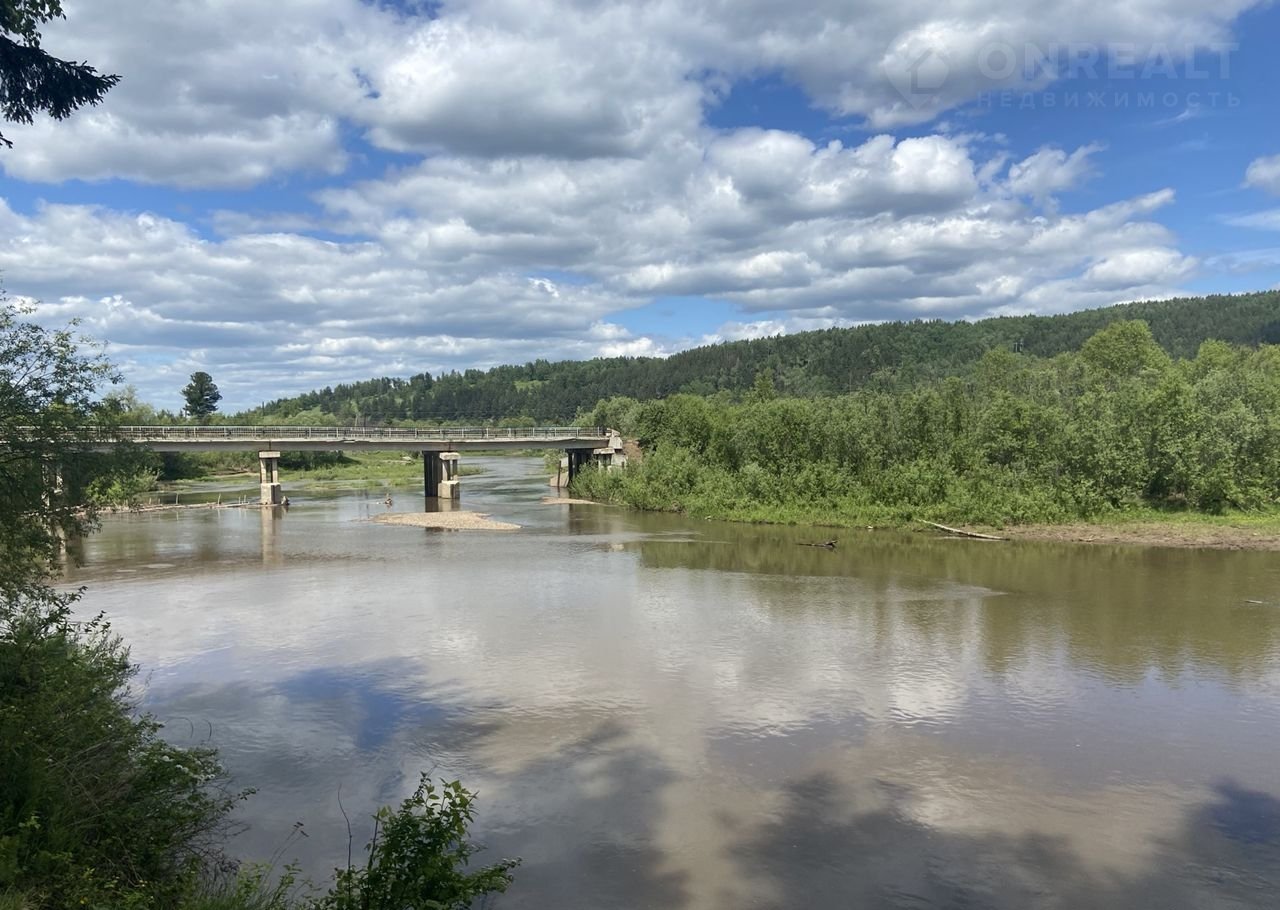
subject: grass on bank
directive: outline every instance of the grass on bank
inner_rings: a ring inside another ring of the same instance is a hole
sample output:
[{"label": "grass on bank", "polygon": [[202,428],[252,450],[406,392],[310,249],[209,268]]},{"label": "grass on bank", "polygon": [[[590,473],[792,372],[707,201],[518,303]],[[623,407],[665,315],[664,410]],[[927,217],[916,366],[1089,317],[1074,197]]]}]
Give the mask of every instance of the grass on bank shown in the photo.
[{"label": "grass on bank", "polygon": [[[854,500],[836,504],[735,502],[728,504],[699,503],[686,506],[673,502],[669,508],[644,509],[684,513],[697,518],[743,523],[842,528],[915,529],[924,521],[954,524],[975,530],[1008,531],[1012,529],[1079,528],[1091,527],[1108,528],[1120,532],[1161,532],[1173,536],[1214,530],[1280,536],[1280,509],[1257,512],[1230,511],[1216,515],[1184,511],[1166,511],[1147,508],[1098,514],[1085,519],[1069,519],[1048,523],[1032,521],[1021,523],[958,520],[946,505],[906,509]],[[616,495],[600,496],[596,489],[575,485],[573,493],[597,501],[620,505],[632,505]]]}]

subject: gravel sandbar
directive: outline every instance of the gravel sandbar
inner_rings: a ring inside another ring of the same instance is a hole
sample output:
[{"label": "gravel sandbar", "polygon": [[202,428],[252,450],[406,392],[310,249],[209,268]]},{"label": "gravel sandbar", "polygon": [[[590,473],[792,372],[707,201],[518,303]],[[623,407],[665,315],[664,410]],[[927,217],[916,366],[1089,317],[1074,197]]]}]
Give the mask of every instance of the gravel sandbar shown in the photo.
[{"label": "gravel sandbar", "polygon": [[375,516],[372,521],[385,524],[452,530],[479,530],[512,531],[518,530],[520,526],[515,524],[492,520],[484,513],[465,511],[449,511],[445,512],[404,513],[386,513]]}]

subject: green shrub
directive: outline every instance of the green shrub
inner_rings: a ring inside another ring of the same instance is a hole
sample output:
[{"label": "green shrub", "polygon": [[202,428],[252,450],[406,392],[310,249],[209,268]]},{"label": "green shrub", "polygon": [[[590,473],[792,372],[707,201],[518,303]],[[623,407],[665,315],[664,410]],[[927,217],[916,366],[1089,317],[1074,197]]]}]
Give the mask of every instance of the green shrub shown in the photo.
[{"label": "green shrub", "polygon": [[248,864],[238,869],[234,875],[221,875],[203,884],[198,893],[184,901],[180,910],[304,910],[311,904],[307,895],[308,887],[300,882],[296,866],[286,866],[278,876],[273,867],[263,864]]},{"label": "green shrub", "polygon": [[1080,351],[1045,360],[1000,349],[990,350],[960,375],[912,384],[900,378],[834,398],[804,399],[752,393],[738,403],[683,395],[637,404],[621,398],[600,402],[596,415],[630,413],[647,455],[619,476],[579,478],[583,495],[644,509],[686,511],[703,516],[755,520],[849,523],[906,522],[919,518],[998,525],[1087,519],[1147,509],[1200,511],[1257,510],[1280,506],[1280,349],[1203,344],[1194,360],[1171,360],[1142,322],[1116,322],[1090,339]]},{"label": "green shrub", "polygon": [[238,798],[218,786],[223,773],[211,749],[180,749],[161,740],[159,723],[137,712],[126,685],[135,673],[126,649],[101,618],[76,623],[70,613],[75,597],[41,590],[22,598],[6,598],[0,606],[0,867],[0,888],[29,893],[31,907],[175,908],[196,884],[200,875],[219,861],[226,816]]},{"label": "green shrub", "polygon": [[140,471],[135,473],[121,476],[106,476],[98,478],[89,486],[89,495],[93,501],[102,506],[112,506],[136,509],[141,503],[143,495],[155,489],[157,478],[156,472]]},{"label": "green shrub", "polygon": [[511,882],[511,871],[520,860],[507,859],[469,872],[466,868],[479,847],[468,839],[468,826],[474,819],[474,796],[456,781],[434,785],[424,774],[416,791],[394,811],[384,806],[375,816],[375,832],[368,846],[369,855],[365,866],[339,870],[334,887],[313,905],[316,910],[464,910],[485,894],[505,891]]}]

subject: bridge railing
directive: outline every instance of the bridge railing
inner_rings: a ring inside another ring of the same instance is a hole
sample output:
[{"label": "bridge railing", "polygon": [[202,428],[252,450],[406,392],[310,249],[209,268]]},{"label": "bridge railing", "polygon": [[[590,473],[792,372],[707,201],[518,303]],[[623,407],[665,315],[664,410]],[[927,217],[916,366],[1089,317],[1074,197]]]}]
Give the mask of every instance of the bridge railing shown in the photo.
[{"label": "bridge railing", "polygon": [[165,440],[215,441],[222,440],[249,440],[282,441],[296,440],[407,441],[413,440],[458,442],[477,441],[528,440],[532,441],[607,437],[606,429],[596,427],[537,427],[527,428],[456,427],[438,428],[333,427],[292,426],[122,426],[107,434],[114,439],[137,442]]}]

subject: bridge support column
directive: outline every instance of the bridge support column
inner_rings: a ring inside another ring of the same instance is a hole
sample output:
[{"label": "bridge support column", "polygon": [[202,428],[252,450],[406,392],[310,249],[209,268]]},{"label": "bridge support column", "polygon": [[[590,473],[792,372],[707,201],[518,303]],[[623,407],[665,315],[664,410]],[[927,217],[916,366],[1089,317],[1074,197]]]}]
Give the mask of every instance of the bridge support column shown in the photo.
[{"label": "bridge support column", "polygon": [[52,508],[61,498],[64,488],[61,464],[50,462],[43,465],[44,485],[43,503],[46,509]]},{"label": "bridge support column", "polygon": [[590,462],[592,455],[591,450],[581,449],[567,449],[568,482],[570,486],[584,465]]},{"label": "bridge support column", "polygon": [[[46,509],[62,508],[64,487],[62,469],[59,463],[48,463],[44,466],[45,482],[43,501]],[[51,523],[50,528],[56,541],[56,547],[60,555],[66,547],[66,534],[64,526],[55,519]]]},{"label": "bridge support column", "polygon": [[260,501],[262,505],[269,506],[281,505],[283,499],[282,489],[279,477],[279,465],[280,451],[259,451],[260,465]]},{"label": "bridge support column", "polygon": [[424,466],[424,485],[426,498],[435,499],[456,500],[460,498],[460,483],[458,473],[459,454],[455,452],[441,452],[423,451],[422,455]]}]

